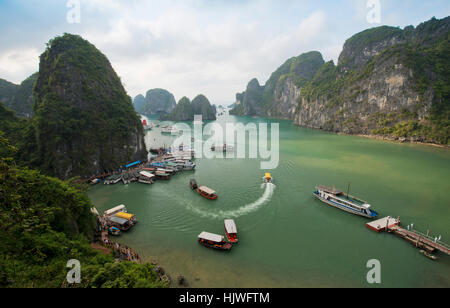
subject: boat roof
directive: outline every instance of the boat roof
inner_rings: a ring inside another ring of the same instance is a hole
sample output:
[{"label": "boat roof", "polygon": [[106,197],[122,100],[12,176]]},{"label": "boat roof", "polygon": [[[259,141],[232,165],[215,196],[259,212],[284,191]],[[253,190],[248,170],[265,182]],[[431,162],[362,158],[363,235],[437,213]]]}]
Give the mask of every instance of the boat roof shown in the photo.
[{"label": "boat roof", "polygon": [[331,188],[326,186],[317,186],[316,188],[319,190],[329,193],[333,194],[338,195],[343,193],[344,192],[335,188]]},{"label": "boat roof", "polygon": [[115,216],[113,216],[108,219],[111,221],[117,223],[121,225],[123,225],[129,222],[127,221],[129,220]]},{"label": "boat roof", "polygon": [[207,240],[219,243],[223,241],[224,239],[224,237],[220,235],[215,234],[206,232],[202,232],[198,237],[198,238]]},{"label": "boat roof", "polygon": [[271,178],[271,173],[266,173],[265,176],[267,178]]},{"label": "boat roof", "polygon": [[118,212],[122,211],[126,209],[125,205],[120,205],[116,207],[115,207],[104,212],[104,214],[108,215]]},{"label": "boat roof", "polygon": [[207,194],[212,195],[216,193],[215,191],[205,186],[200,186],[199,189]]},{"label": "boat roof", "polygon": [[235,223],[234,220],[230,219],[224,221],[225,225],[226,231],[231,234],[237,234],[237,228]]},{"label": "boat roof", "polygon": [[138,173],[140,173],[140,175],[150,178],[152,178],[156,176],[146,171],[142,171]]}]

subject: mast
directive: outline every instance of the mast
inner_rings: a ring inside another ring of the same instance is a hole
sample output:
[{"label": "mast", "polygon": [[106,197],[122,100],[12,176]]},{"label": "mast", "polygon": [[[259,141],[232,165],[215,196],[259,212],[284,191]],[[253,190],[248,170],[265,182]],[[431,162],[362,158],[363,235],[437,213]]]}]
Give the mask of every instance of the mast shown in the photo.
[{"label": "mast", "polygon": [[351,182],[348,182],[347,196],[347,200],[349,200],[349,195]]}]

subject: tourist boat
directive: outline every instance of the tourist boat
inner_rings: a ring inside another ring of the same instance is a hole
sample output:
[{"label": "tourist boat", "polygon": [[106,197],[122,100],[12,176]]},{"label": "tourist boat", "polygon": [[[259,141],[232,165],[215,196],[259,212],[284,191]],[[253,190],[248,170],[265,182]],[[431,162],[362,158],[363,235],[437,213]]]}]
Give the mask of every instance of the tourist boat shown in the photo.
[{"label": "tourist boat", "polygon": [[232,152],[234,149],[234,147],[230,145],[225,144],[222,146],[213,146],[211,147],[211,151],[222,152]]},{"label": "tourist boat", "polygon": [[129,220],[115,216],[112,216],[107,219],[107,222],[110,227],[115,227],[119,229],[124,232],[130,230],[134,224],[129,221]]},{"label": "tourist boat", "polygon": [[235,223],[234,220],[230,219],[228,219],[224,221],[225,231],[228,241],[232,243],[237,243],[238,241],[237,228]]},{"label": "tourist boat", "polygon": [[124,205],[120,205],[108,210],[107,209],[104,213],[104,216],[107,218],[116,214],[120,212],[127,212],[126,206]]},{"label": "tourist boat", "polygon": [[218,198],[218,197],[215,191],[205,186],[199,186],[196,190],[200,195],[207,199],[212,200],[217,200]]},{"label": "tourist boat", "polygon": [[202,232],[198,237],[198,242],[202,245],[206,247],[218,250],[224,250],[228,251],[232,249],[232,244],[224,241],[224,237],[220,235],[210,233],[206,232]]},{"label": "tourist boat", "polygon": [[155,173],[156,178],[160,180],[170,180],[171,176],[170,174],[166,173],[163,171],[159,171],[158,169]]},{"label": "tourist boat", "polygon": [[177,129],[176,128],[171,126],[166,126],[168,127],[162,127],[161,133],[166,134],[170,134],[175,135],[180,133],[181,131]]},{"label": "tourist boat", "polygon": [[132,223],[133,225],[137,224],[137,221],[134,214],[122,212],[119,212],[113,216],[121,218],[126,219]]},{"label": "tourist boat", "polygon": [[183,166],[182,164],[182,169],[186,171],[190,171],[195,170],[196,166],[196,164],[191,162],[186,162]]},{"label": "tourist boat", "polygon": [[147,130],[151,130],[153,128],[151,124],[150,126],[144,118],[142,125],[143,124],[144,129]]},{"label": "tourist boat", "polygon": [[427,252],[424,250],[420,250],[420,253],[427,257],[428,258],[432,260],[436,260],[438,259],[435,255],[431,255],[433,254]]},{"label": "tourist boat", "polygon": [[370,209],[371,207],[367,202],[345,193],[343,191],[335,189],[333,184],[333,187],[331,188],[324,186],[318,186],[314,192],[314,196],[319,199],[319,200],[332,206],[353,214],[373,219],[377,217],[378,213],[375,211]]},{"label": "tourist boat", "polygon": [[140,183],[147,184],[152,184],[154,183],[155,175],[147,171],[143,171],[139,172],[140,176],[138,180]]},{"label": "tourist boat", "polygon": [[263,181],[266,183],[272,183],[273,181],[273,179],[270,173],[266,173],[264,177],[263,176]]},{"label": "tourist boat", "polygon": [[104,180],[104,185],[109,185],[116,184],[122,180],[120,175],[116,174],[117,175],[112,175]]}]

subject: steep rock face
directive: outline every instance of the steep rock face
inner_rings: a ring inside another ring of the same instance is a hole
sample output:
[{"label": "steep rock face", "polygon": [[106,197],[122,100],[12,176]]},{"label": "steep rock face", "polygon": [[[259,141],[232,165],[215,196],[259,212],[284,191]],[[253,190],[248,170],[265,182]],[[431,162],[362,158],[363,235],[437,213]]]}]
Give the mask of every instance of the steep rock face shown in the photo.
[{"label": "steep rock face", "polygon": [[301,88],[306,82],[311,80],[315,74],[324,62],[322,55],[318,51],[314,51],[289,59],[272,74],[264,86],[260,86],[257,80],[253,79],[249,84],[245,92],[237,94],[235,107],[230,114],[241,115],[249,115],[268,116],[286,118],[292,119],[294,116],[295,108],[297,104]]},{"label": "steep rock face", "polygon": [[265,88],[261,86],[256,78],[253,78],[248,84],[245,92],[236,94],[236,99],[235,108],[229,113],[236,115],[259,115],[263,113],[264,109],[262,103],[262,95]]},{"label": "steep rock face", "polygon": [[176,105],[175,97],[171,93],[166,90],[162,89],[152,89],[147,92],[145,99],[142,95],[138,95],[134,100],[134,105],[137,112],[141,114],[151,116],[149,115],[162,114],[168,114],[172,112]]},{"label": "steep rock face", "polygon": [[192,108],[194,116],[197,115],[202,115],[202,120],[207,121],[216,120],[216,108],[210,104],[209,100],[203,95],[201,94],[194,98],[194,99],[191,104],[192,104]]},{"label": "steep rock face", "polygon": [[450,17],[442,20],[433,19],[415,28],[409,27],[402,30],[396,28],[382,27],[365,31],[348,40],[340,57],[340,63],[336,67],[331,61],[322,66],[313,79],[302,88],[294,122],[298,125],[352,134],[374,134],[396,139],[442,143],[449,143],[450,127],[449,123],[450,109],[449,85],[450,77]]},{"label": "steep rock face", "polygon": [[139,118],[133,108],[130,97],[126,93],[119,79],[107,58],[89,42],[76,35],[65,34],[50,41],[47,49],[40,57],[39,75],[34,90],[34,94],[36,102],[34,122],[36,129],[41,169],[64,180],[76,175],[87,176],[101,173],[107,170],[115,170],[125,163],[147,157],[143,136],[143,128]]},{"label": "steep rock face", "polygon": [[183,97],[178,103],[173,111],[168,115],[163,115],[159,118],[162,120],[179,121],[191,121],[194,119],[194,115],[192,105],[190,101],[187,97]]},{"label": "steep rock face", "polygon": [[35,83],[38,77],[38,73],[35,73],[22,82],[14,96],[9,106],[11,110],[15,111],[18,116],[24,118],[29,118],[33,116],[33,109],[34,99],[32,91]]},{"label": "steep rock face", "polygon": [[0,102],[2,102],[5,106],[9,108],[11,102],[19,87],[19,86],[6,80],[2,79],[0,79]]}]

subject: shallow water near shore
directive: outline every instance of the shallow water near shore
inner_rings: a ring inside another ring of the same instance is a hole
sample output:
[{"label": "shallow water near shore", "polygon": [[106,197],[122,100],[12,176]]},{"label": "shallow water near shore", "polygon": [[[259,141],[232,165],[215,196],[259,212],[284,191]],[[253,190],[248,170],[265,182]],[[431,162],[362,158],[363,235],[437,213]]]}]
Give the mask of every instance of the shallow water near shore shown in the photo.
[{"label": "shallow water near shore", "polygon": [[[322,203],[312,196],[315,185],[333,185],[346,191],[347,183],[351,181],[351,194],[367,200],[382,216],[400,217],[404,226],[414,222],[415,229],[425,232],[430,229],[433,236],[441,235],[444,242],[450,243],[450,150],[415,144],[401,144],[358,137],[338,135],[297,127],[288,121],[226,116],[218,119],[217,123],[236,122],[280,122],[280,162],[277,169],[270,171],[274,178],[274,185],[262,185],[263,170],[258,159],[196,159],[196,172],[188,171],[177,174],[169,182],[161,181],[149,186],[138,183],[127,185],[119,184],[110,186],[98,185],[89,190],[88,195],[100,213],[119,204],[125,204],[129,212],[136,214],[139,223],[133,230],[115,239],[132,247],[147,261],[156,260],[173,278],[182,273],[191,287],[357,287],[371,286],[366,281],[368,259],[379,259],[381,264],[381,287],[450,287],[450,257],[439,253],[439,261],[432,261],[426,258],[412,245],[390,234],[378,234],[366,228],[367,219],[349,214]],[[229,253],[210,250],[197,244],[197,235],[203,231],[224,234],[223,221],[226,217],[235,219],[241,240]],[[209,201],[190,190],[189,182],[191,178],[216,190],[219,196],[218,201]],[[162,135],[157,127],[146,135],[147,148],[168,145],[176,138]]]}]

